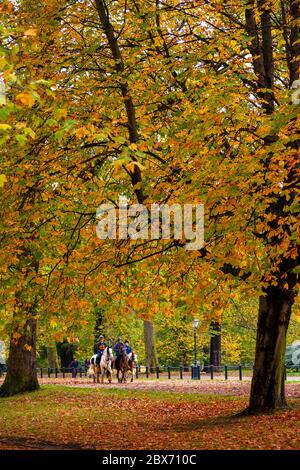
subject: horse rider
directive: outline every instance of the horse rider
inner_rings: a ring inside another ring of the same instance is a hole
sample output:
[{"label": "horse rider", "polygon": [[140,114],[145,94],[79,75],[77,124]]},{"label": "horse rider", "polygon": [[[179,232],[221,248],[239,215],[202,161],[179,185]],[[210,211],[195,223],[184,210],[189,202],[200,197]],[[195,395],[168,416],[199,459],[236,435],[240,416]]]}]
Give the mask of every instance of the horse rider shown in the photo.
[{"label": "horse rider", "polygon": [[100,364],[101,359],[104,349],[105,351],[106,345],[106,344],[104,340],[104,336],[102,335],[100,335],[98,339],[98,341],[96,347],[96,356],[97,354],[96,360],[96,364]]},{"label": "horse rider", "polygon": [[116,354],[115,366],[117,369],[118,365],[118,364],[122,355],[122,351],[124,347],[124,345],[121,338],[119,338],[121,337],[117,338],[117,341],[114,347],[115,354]]},{"label": "horse rider", "polygon": [[127,361],[129,358],[129,354],[133,353],[132,352],[132,349],[130,345],[129,346],[129,342],[127,339],[124,344],[126,348]]}]

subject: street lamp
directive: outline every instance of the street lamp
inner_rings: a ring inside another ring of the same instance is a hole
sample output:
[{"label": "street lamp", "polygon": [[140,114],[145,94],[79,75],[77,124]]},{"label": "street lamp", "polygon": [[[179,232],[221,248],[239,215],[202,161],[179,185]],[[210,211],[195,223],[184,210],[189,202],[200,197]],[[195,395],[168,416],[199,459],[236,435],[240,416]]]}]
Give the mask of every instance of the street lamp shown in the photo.
[{"label": "street lamp", "polygon": [[194,331],[194,364],[192,370],[192,379],[199,379],[199,371],[197,365],[197,329],[199,325],[200,321],[196,318],[194,318],[192,323]]}]

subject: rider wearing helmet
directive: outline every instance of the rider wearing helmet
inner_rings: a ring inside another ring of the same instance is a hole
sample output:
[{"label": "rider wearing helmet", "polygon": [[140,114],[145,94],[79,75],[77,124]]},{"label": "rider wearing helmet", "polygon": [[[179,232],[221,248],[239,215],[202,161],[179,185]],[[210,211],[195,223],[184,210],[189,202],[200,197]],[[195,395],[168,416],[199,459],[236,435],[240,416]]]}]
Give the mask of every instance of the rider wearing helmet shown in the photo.
[{"label": "rider wearing helmet", "polygon": [[122,349],[124,346],[124,345],[121,338],[119,337],[118,336],[117,341],[114,347],[114,350],[116,354],[116,358],[115,363],[116,369],[118,366],[118,364],[122,354]]},{"label": "rider wearing helmet", "polygon": [[96,347],[96,356],[97,354],[96,360],[96,364],[100,364],[101,359],[103,352],[106,347],[106,344],[104,340],[104,336],[102,335],[100,335],[98,339],[98,341]]},{"label": "rider wearing helmet", "polygon": [[124,344],[126,348],[126,351],[127,359],[129,358],[129,354],[133,353],[132,352],[132,349],[130,345],[129,346],[129,342],[127,339]]}]

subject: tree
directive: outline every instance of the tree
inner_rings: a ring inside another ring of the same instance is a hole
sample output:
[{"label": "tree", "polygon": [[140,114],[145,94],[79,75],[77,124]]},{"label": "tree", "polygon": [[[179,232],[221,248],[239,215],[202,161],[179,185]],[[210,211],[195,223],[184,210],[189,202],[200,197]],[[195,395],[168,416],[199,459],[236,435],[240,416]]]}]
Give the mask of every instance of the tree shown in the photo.
[{"label": "tree", "polygon": [[[31,277],[37,279],[37,260],[39,273],[50,278],[50,289],[57,294],[52,303],[41,294],[37,300],[32,294],[29,301],[50,305],[51,314],[57,316],[62,302],[64,314],[79,304],[81,312],[85,302],[95,294],[97,281],[108,292],[112,284],[127,284],[130,267],[137,266],[132,279],[138,279],[144,291],[134,284],[129,303],[142,302],[154,281],[156,286],[167,285],[172,301],[185,296],[180,290],[190,284],[185,300],[191,312],[197,312],[204,305],[209,322],[218,320],[236,288],[244,285],[256,291],[260,298],[255,367],[249,411],[260,411],[285,405],[283,363],[287,328],[299,281],[297,236],[299,229],[297,198],[297,181],[299,144],[297,99],[292,102],[290,88],[299,79],[299,1],[282,2],[253,0],[232,5],[221,2],[190,1],[189,5],[156,0],[108,3],[103,0],[47,4],[46,10],[28,0],[17,13],[17,20],[24,29],[23,49],[30,59],[30,67],[18,56],[18,69],[29,71],[35,80],[37,71],[46,79],[53,80],[60,95],[47,117],[46,126],[32,124],[42,143],[39,153],[41,160],[35,167],[35,179],[42,162],[49,172],[42,192],[59,198],[42,208],[39,223],[51,233],[45,221],[53,215],[63,250],[57,242],[50,250],[40,229],[35,241],[27,239],[25,263],[32,257]],[[111,201],[119,210],[119,194],[127,197],[130,203],[205,203],[205,247],[195,252],[185,251],[186,240],[138,240],[96,241],[93,234],[94,208],[103,201]],[[46,30],[49,34],[38,42],[34,32]],[[31,251],[35,244],[44,255],[39,260]],[[8,160],[12,168],[18,159],[14,151]],[[12,195],[15,201],[23,200],[20,189]],[[36,211],[37,201],[31,192],[31,203]],[[23,156],[31,153],[27,142]],[[8,182],[12,176],[6,168]],[[28,230],[28,222],[20,228]],[[48,136],[51,128],[54,138]]]},{"label": "tree", "polygon": [[[72,273],[68,260],[78,241],[77,236],[82,228],[77,216],[70,215],[66,207],[69,201],[78,202],[71,194],[70,178],[68,168],[72,167],[72,159],[61,154],[60,141],[70,132],[75,121],[66,119],[66,112],[63,107],[64,97],[61,93],[59,100],[51,87],[51,68],[49,60],[40,67],[39,48],[44,48],[44,43],[38,43],[38,28],[44,28],[44,23],[35,16],[40,7],[24,1],[17,9],[9,2],[2,3],[4,33],[1,56],[6,95],[1,104],[1,120],[6,122],[1,125],[1,142],[4,148],[1,158],[1,169],[6,179],[0,189],[1,205],[1,311],[6,311],[6,324],[10,339],[8,370],[0,394],[4,396],[39,388],[36,373],[36,343],[37,319],[42,315],[52,322],[53,307],[56,315],[58,307],[53,299],[60,286],[64,293],[59,297],[61,302],[72,300],[75,306],[81,293],[69,287]],[[49,37],[56,34],[59,21],[54,10],[51,21],[47,26]],[[78,311],[87,306],[79,299]],[[11,19],[16,15],[18,19],[17,25]],[[13,30],[18,27],[18,34]]]},{"label": "tree", "polygon": [[216,367],[220,367],[221,365],[221,327],[219,323],[213,321],[210,326],[211,333],[210,344],[210,365],[212,365]]}]

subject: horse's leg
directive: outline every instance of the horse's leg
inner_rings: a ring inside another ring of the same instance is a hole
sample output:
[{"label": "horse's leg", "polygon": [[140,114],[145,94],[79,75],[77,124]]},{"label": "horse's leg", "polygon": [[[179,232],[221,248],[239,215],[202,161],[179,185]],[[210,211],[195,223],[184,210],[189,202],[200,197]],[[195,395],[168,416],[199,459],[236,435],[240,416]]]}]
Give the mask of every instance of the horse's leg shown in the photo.
[{"label": "horse's leg", "polygon": [[101,383],[104,384],[104,380],[105,370],[104,368],[100,368],[101,374]]},{"label": "horse's leg", "polygon": [[131,372],[131,382],[133,382],[134,375],[133,371],[133,367],[132,366],[130,370]]},{"label": "horse's leg", "polygon": [[108,378],[110,384],[112,381],[112,370],[110,365],[108,368],[109,375]]},{"label": "horse's leg", "polygon": [[100,369],[98,365],[97,370],[97,383],[100,383],[100,376],[99,378],[100,374]]}]

